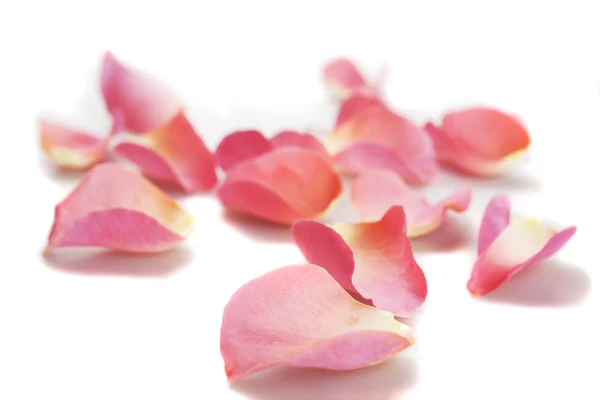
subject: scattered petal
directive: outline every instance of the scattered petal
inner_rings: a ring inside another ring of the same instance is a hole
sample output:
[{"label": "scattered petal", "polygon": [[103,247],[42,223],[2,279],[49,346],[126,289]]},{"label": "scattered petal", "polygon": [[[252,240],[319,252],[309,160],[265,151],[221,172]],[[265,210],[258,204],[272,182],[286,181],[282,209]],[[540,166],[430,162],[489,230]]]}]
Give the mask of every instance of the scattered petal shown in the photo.
[{"label": "scattered petal", "polygon": [[144,253],[164,251],[173,247],[186,238],[193,228],[193,218],[175,202],[137,172],[128,170],[116,164],[104,163],[93,167],[82,179],[78,186],[60,203],[55,208],[55,215],[46,250],[63,247],[99,247],[128,252]]},{"label": "scattered petal", "polygon": [[391,313],[361,304],[348,295],[325,270],[317,266],[306,264],[283,267],[269,272],[243,285],[232,297],[225,308],[222,321],[220,348],[229,381],[234,381],[274,366],[304,367],[343,371],[359,369],[380,363],[412,345],[414,341],[409,327],[397,321]]},{"label": "scattered petal", "polygon": [[323,69],[323,77],[326,84],[338,99],[343,100],[354,94],[359,94],[369,96],[375,96],[377,92],[376,88],[368,83],[362,75],[356,66],[351,60],[344,58],[338,58],[327,63]]},{"label": "scattered petal", "polygon": [[387,170],[370,170],[354,181],[351,191],[352,202],[362,220],[372,221],[380,219],[390,207],[397,205],[402,206],[406,212],[407,226],[407,234],[409,238],[419,237],[431,232],[439,227],[444,220],[447,210],[451,210],[460,213],[467,209],[471,200],[471,187],[461,187],[444,199],[432,205],[417,191],[409,186],[396,174]]},{"label": "scattered petal", "polygon": [[356,299],[362,302],[391,312],[400,317],[409,317],[415,309],[424,302],[427,294],[427,283],[423,272],[414,259],[410,242],[406,234],[406,218],[402,206],[392,206],[379,221],[354,224],[340,223],[329,226],[316,221],[305,220],[296,222],[292,227],[292,234],[296,243],[308,261],[325,269],[332,275],[334,279]]},{"label": "scattered petal", "polygon": [[467,173],[480,176],[490,176],[497,175],[520,159],[526,152],[530,143],[530,137],[524,125],[515,117],[494,109],[482,107],[478,108],[471,108],[446,114],[440,127],[428,123],[425,128],[433,139],[437,155],[439,160]]},{"label": "scattered petal", "polygon": [[387,168],[400,174],[406,180],[411,183],[428,183],[434,179],[437,171],[433,146],[431,140],[425,131],[409,120],[394,113],[379,101],[372,101],[359,97],[350,98],[342,105],[338,118],[339,124],[331,134],[324,138],[325,147],[334,156],[341,171],[346,175],[354,176],[369,169],[380,168]]},{"label": "scattered petal", "polygon": [[226,179],[218,190],[217,195],[224,206],[235,211],[252,215],[275,223],[290,224],[299,219],[308,218],[315,218],[327,211],[333,201],[339,197],[342,191],[341,179],[329,161],[319,153],[291,147],[284,147],[240,163],[228,172]]},{"label": "scattered petal", "polygon": [[182,103],[177,94],[172,91],[160,82],[143,72],[135,70],[124,65],[111,53],[107,52],[104,56],[101,75],[101,89],[107,109],[112,116],[123,120],[123,129],[130,133],[143,133],[154,130],[165,124],[175,116],[182,108]]},{"label": "scattered petal", "polygon": [[525,218],[510,211],[510,203],[507,197],[503,195],[493,197],[485,211],[479,233],[478,258],[474,265],[467,288],[475,296],[485,295],[495,290],[504,284],[513,276],[522,270],[538,262],[550,257],[561,249],[576,232],[576,227],[572,226],[558,232],[542,221],[532,218]]},{"label": "scattered petal", "polygon": [[312,135],[307,133],[301,133],[294,131],[282,131],[273,137],[270,141],[274,148],[289,147],[295,147],[314,151],[324,155],[328,155],[327,151],[324,146],[319,140],[319,139]]},{"label": "scattered petal", "polygon": [[271,142],[266,138],[258,130],[244,130],[234,132],[226,136],[219,144],[215,152],[215,158],[218,166],[225,171],[229,171],[232,167],[240,162],[257,157],[262,154],[269,152],[274,148]]},{"label": "scattered petal", "polygon": [[179,112],[164,125],[143,135],[127,134],[122,134],[114,139],[114,152],[136,164],[146,176],[156,181],[175,184],[187,192],[206,191],[213,189],[217,182],[214,162],[214,158],[183,112]]}]

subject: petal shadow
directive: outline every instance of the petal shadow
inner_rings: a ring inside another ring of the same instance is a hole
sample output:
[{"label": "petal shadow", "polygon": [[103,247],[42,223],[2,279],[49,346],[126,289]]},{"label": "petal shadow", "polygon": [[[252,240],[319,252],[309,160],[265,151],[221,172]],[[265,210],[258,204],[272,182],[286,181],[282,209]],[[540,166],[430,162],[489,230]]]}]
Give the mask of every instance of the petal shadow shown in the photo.
[{"label": "petal shadow", "polygon": [[416,363],[410,359],[401,356],[397,356],[381,364],[354,371],[333,371],[310,369],[280,367],[271,369],[231,385],[233,389],[246,395],[248,399],[257,400],[358,400],[366,399],[373,400],[391,400],[400,397],[416,384],[417,378]]},{"label": "petal shadow", "polygon": [[255,217],[234,212],[229,210],[223,210],[222,216],[222,220],[244,235],[256,241],[275,243],[293,243],[290,227],[288,226],[275,224]]},{"label": "petal shadow", "polygon": [[415,252],[446,252],[468,248],[475,242],[474,231],[466,218],[461,218],[461,216],[453,215],[449,213],[439,228],[432,232],[422,237],[411,239],[411,244]]}]

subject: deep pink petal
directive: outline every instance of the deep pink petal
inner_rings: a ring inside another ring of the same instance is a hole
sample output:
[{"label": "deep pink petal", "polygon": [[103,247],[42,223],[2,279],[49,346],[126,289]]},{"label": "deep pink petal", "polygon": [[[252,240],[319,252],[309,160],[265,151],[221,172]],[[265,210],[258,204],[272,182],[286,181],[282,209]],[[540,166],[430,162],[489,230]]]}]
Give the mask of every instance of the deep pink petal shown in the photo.
[{"label": "deep pink petal", "polygon": [[270,142],[275,148],[288,147],[295,147],[314,151],[326,155],[328,154],[323,144],[314,136],[308,133],[301,133],[294,131],[283,131],[272,137]]},{"label": "deep pink petal", "polygon": [[215,154],[217,164],[223,171],[229,171],[235,165],[243,161],[254,158],[260,155],[271,151],[275,146],[257,130],[243,130],[234,132],[228,135],[221,141],[217,147]]}]

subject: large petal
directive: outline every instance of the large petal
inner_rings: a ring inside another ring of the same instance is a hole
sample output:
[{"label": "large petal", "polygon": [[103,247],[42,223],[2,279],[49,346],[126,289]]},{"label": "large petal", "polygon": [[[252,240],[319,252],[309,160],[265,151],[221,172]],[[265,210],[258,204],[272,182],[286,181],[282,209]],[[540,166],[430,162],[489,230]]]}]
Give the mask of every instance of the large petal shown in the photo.
[{"label": "large petal", "polygon": [[136,164],[145,175],[154,180],[178,185],[187,192],[204,191],[212,190],[217,182],[214,162],[214,158],[183,112],[179,112],[164,125],[143,135],[127,134],[120,135],[114,139],[114,152]]},{"label": "large petal", "polygon": [[307,264],[283,267],[272,271],[247,283],[235,292],[225,308],[222,321],[220,346],[228,380],[234,381],[274,366],[307,367],[334,370],[352,370],[366,367],[382,362],[413,344],[413,337],[409,327],[395,320],[393,314],[361,304],[348,295],[326,271],[317,266]]},{"label": "large petal", "polygon": [[429,204],[423,195],[409,186],[396,174],[387,170],[370,170],[354,181],[351,191],[352,202],[362,220],[379,220],[391,206],[398,205],[403,206],[406,213],[408,238],[422,236],[434,230],[442,224],[447,210],[451,210],[460,213],[467,209],[471,200],[471,187],[461,187],[445,198],[433,204]]},{"label": "large petal", "polygon": [[342,181],[329,161],[317,152],[291,147],[283,147],[249,160],[239,163],[229,172],[225,181],[218,190],[218,197],[224,206],[235,211],[252,215],[275,223],[290,224],[299,219],[308,218],[315,218],[324,213],[342,192]]},{"label": "large petal", "polygon": [[442,125],[438,127],[430,123],[424,128],[429,132],[434,142],[438,159],[469,174],[484,176],[489,176],[498,174],[517,161],[524,155],[530,143],[530,138],[528,132],[522,123],[513,116],[492,108],[478,107],[449,113],[443,118]]},{"label": "large petal", "polygon": [[[484,295],[495,290],[504,284],[513,276],[522,270],[538,262],[548,258],[561,249],[576,232],[576,227],[572,226],[558,232],[542,221],[532,218],[525,218],[510,212],[510,205],[506,196],[498,196],[491,200],[485,212],[479,234],[479,256],[473,268],[467,287],[470,292],[476,296]],[[509,220],[506,224],[507,210]]]},{"label": "large petal", "polygon": [[243,130],[234,132],[226,136],[219,144],[215,152],[215,158],[218,166],[224,171],[228,171],[240,162],[254,158],[260,155],[271,151],[274,147],[268,139],[257,130]]},{"label": "large petal", "polygon": [[123,122],[123,130],[132,133],[144,133],[158,128],[174,117],[182,108],[182,103],[178,95],[163,84],[142,71],[135,70],[124,65],[111,53],[107,52],[104,56],[101,74],[101,89],[107,109],[114,118],[121,118]]},{"label": "large petal", "polygon": [[300,133],[295,131],[291,131],[283,131],[274,136],[270,141],[274,148],[289,147],[295,147],[307,150],[311,150],[324,155],[328,155],[327,151],[322,143],[314,135],[307,133]]},{"label": "large petal", "polygon": [[79,184],[55,209],[54,223],[50,233],[46,250],[62,247],[102,247],[121,251],[142,253],[163,251],[173,247],[186,238],[193,228],[193,217],[185,211],[175,202],[137,172],[129,170],[116,164],[106,163],[94,167],[85,175]]},{"label": "large petal", "polygon": [[376,88],[367,82],[355,64],[350,60],[346,58],[338,58],[332,60],[325,65],[322,72],[324,81],[329,88],[338,99],[343,100],[355,94],[371,96],[375,96],[377,92]]},{"label": "large petal", "polygon": [[407,317],[424,302],[427,294],[427,283],[423,272],[414,259],[410,242],[405,232],[406,226],[405,213],[401,206],[394,206],[378,221],[365,223],[353,224],[340,223],[329,226],[316,221],[298,221],[292,227],[292,233],[296,243],[308,261],[325,269],[356,299],[391,312],[400,317]]},{"label": "large petal", "polygon": [[370,101],[360,97],[350,98],[342,105],[338,119],[342,121],[331,134],[324,138],[324,143],[328,151],[335,156],[341,170],[344,174],[353,175],[374,168],[388,168],[400,173],[409,183],[426,183],[432,181],[435,177],[437,169],[432,141],[424,130],[406,118],[396,114],[379,101]]}]

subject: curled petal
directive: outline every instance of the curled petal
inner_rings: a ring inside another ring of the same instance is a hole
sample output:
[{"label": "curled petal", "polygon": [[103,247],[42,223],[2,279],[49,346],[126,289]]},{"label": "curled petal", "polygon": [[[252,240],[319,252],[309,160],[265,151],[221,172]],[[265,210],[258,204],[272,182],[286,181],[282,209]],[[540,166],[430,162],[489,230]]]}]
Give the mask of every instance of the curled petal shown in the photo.
[{"label": "curled petal", "polygon": [[182,108],[182,104],[177,94],[172,91],[160,82],[144,73],[127,67],[118,61],[112,53],[107,52],[104,56],[101,75],[101,89],[107,109],[114,118],[121,118],[123,122],[123,129],[131,133],[144,133],[156,129],[165,124],[177,114]]},{"label": "curled petal", "polygon": [[[437,167],[435,161],[433,145],[430,138],[424,130],[409,120],[394,113],[379,101],[367,102],[363,99],[358,101],[356,97],[348,99],[342,107],[338,119],[342,121],[329,136],[324,139],[325,145],[328,151],[333,154],[338,162],[340,170],[345,174],[352,175],[374,168],[388,168],[400,173],[409,183],[426,183],[432,181],[436,175]],[[343,108],[349,103],[355,106]]]},{"label": "curled petal", "polygon": [[475,175],[484,176],[496,175],[520,159],[524,155],[530,144],[530,138],[525,126],[515,117],[495,109],[479,107],[467,109],[450,113],[445,116],[440,127],[428,123],[425,128],[433,139],[438,159],[464,172]]},{"label": "curled petal", "polygon": [[164,125],[143,135],[125,134],[119,135],[115,140],[114,152],[136,164],[145,175],[154,180],[178,185],[187,192],[204,191],[212,190],[217,182],[214,162],[214,158],[183,112],[179,112]]},{"label": "curled petal", "polygon": [[235,165],[240,162],[257,157],[262,154],[269,152],[274,148],[270,141],[266,138],[258,130],[244,130],[234,132],[226,136],[219,144],[215,152],[215,158],[218,166],[224,171],[228,171]]},{"label": "curled petal", "polygon": [[45,121],[40,122],[40,140],[42,149],[46,152],[53,162],[62,167],[70,169],[86,169],[95,164],[103,160],[106,154],[107,140],[58,124]]},{"label": "curled petal", "polygon": [[558,232],[545,223],[534,218],[525,218],[510,212],[510,204],[507,197],[501,195],[493,198],[486,208],[479,233],[478,258],[473,268],[467,287],[470,292],[476,296],[484,295],[495,290],[504,284],[513,276],[525,268],[550,257],[562,248],[566,243],[576,232],[576,227],[572,226]]},{"label": "curled petal", "polygon": [[298,221],[292,227],[292,233],[296,243],[308,261],[325,269],[356,299],[362,302],[391,312],[400,317],[407,317],[424,302],[427,294],[427,283],[423,272],[414,259],[410,242],[406,234],[406,218],[402,206],[392,206],[379,221],[355,224],[340,223],[329,226],[316,221]]},{"label": "curled petal", "polygon": [[343,100],[354,94],[360,94],[370,96],[376,95],[377,89],[368,83],[362,75],[354,63],[350,60],[346,58],[339,58],[333,60],[326,64],[322,71],[324,80],[327,85],[333,93],[338,99]]},{"label": "curled petal", "polygon": [[270,141],[275,148],[288,147],[295,147],[314,151],[324,155],[328,155],[327,151],[322,143],[313,135],[306,133],[301,133],[294,131],[282,131],[273,137]]},{"label": "curled petal", "polygon": [[55,208],[55,216],[46,251],[61,247],[101,247],[121,251],[143,253],[163,251],[173,247],[186,238],[193,228],[193,218],[175,202],[137,172],[129,170],[115,164],[105,163],[94,167],[85,175],[77,187],[60,203]]},{"label": "curled petal", "polygon": [[432,205],[417,191],[408,186],[398,175],[386,170],[371,170],[362,175],[353,182],[351,193],[352,202],[362,220],[379,220],[390,207],[396,205],[403,206],[406,214],[407,226],[407,234],[409,238],[422,236],[434,230],[442,224],[447,210],[451,210],[460,213],[467,209],[471,200],[471,189],[467,187],[460,187],[452,194]]},{"label": "curled petal", "polygon": [[413,344],[414,340],[409,327],[395,320],[391,313],[361,304],[348,295],[324,269],[314,265],[307,264],[287,266],[274,270],[243,285],[232,297],[225,308],[222,321],[220,346],[228,380],[234,381],[274,366],[306,367],[333,370],[352,370],[371,366],[384,361]]},{"label": "curled petal", "polygon": [[299,219],[308,218],[315,218],[326,211],[334,200],[338,198],[342,191],[341,179],[329,161],[319,153],[291,147],[284,147],[240,163],[230,170],[225,181],[220,187],[217,194],[223,205],[232,210],[252,215],[275,223],[290,224]]}]

